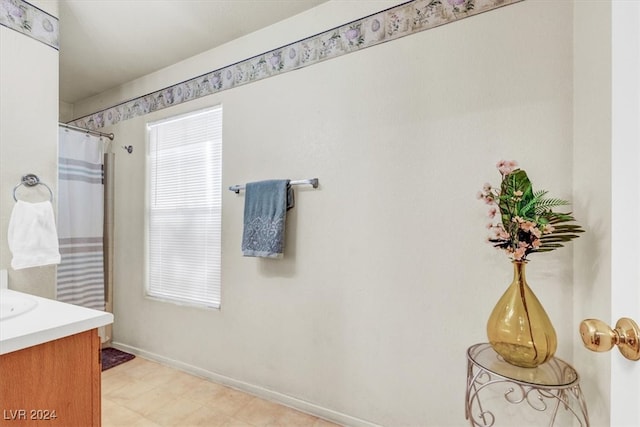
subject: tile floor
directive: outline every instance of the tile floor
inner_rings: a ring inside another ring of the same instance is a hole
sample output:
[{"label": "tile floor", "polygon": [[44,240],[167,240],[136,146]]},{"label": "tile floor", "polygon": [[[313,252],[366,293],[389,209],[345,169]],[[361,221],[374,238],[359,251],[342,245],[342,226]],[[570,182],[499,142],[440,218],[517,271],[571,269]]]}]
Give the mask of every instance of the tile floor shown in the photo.
[{"label": "tile floor", "polygon": [[199,426],[216,427],[338,427],[337,425],[283,406],[167,367],[137,356],[136,359],[102,372],[102,427],[195,427]]}]

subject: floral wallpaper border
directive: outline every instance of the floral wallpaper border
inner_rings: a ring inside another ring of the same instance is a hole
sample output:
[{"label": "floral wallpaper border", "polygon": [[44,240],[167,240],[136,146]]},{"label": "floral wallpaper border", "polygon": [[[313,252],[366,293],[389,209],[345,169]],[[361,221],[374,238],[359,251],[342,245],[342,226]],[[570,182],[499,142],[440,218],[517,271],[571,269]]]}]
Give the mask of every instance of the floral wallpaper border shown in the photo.
[{"label": "floral wallpaper border", "polygon": [[15,30],[56,49],[59,50],[59,22],[57,18],[47,13],[25,1],[21,0],[0,0],[0,25]]},{"label": "floral wallpaper border", "polygon": [[115,106],[75,120],[70,123],[76,126],[95,130],[185,102],[315,64],[330,59],[452,22],[500,7],[519,2],[524,0],[413,0],[287,45],[160,90],[125,102]]}]

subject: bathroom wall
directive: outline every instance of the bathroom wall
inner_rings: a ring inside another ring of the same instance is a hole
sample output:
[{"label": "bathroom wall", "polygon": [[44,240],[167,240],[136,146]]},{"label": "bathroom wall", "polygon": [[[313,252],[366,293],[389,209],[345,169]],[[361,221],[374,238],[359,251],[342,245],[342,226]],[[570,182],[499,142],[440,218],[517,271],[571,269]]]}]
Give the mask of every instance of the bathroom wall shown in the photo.
[{"label": "bathroom wall", "polygon": [[[10,287],[19,290],[46,297],[53,297],[55,292],[55,266],[38,267],[15,271],[10,268],[11,256],[7,242],[7,232],[10,216],[14,203],[12,191],[25,173],[35,173],[56,192],[57,186],[58,77],[58,50],[17,31],[0,25],[0,268],[8,270]],[[41,187],[30,189],[21,188],[18,193],[25,200],[44,200],[49,197],[47,190]],[[35,6],[54,16],[58,13],[58,0],[30,1]]]},{"label": "bathroom wall", "polygon": [[[515,158],[528,173],[536,189],[546,189],[559,198],[581,197],[584,187],[574,192],[573,179],[587,179],[584,168],[574,168],[573,159],[582,149],[597,145],[595,140],[574,146],[574,91],[586,92],[586,83],[574,88],[573,49],[574,35],[572,2],[526,1],[315,65],[119,123],[103,130],[117,134],[114,146],[134,145],[132,155],[116,147],[114,340],[120,346],[349,425],[419,426],[464,425],[465,352],[469,345],[486,340],[483,324],[512,277],[511,265],[505,256],[486,243],[486,207],[474,197],[485,182],[498,183],[497,160]],[[224,193],[222,310],[204,310],[153,301],[144,297],[145,122],[217,104],[224,105],[223,186],[270,178],[320,178],[320,189],[296,188],[297,203],[288,220],[286,257],[282,260],[262,260],[240,256],[244,194]],[[399,2],[333,2],[75,105],[76,118],[364,16]],[[579,239],[561,251],[532,256],[527,278],[555,324],[559,339],[558,356],[572,363],[578,343],[573,304],[573,271],[592,263],[581,244],[602,247],[597,256],[607,258],[606,230],[599,230],[604,239]],[[589,200],[575,202],[574,214],[588,230],[607,219],[606,200],[593,212],[586,211],[607,184],[603,181]],[[584,392],[596,408],[606,407],[607,395],[601,395],[597,377]],[[607,425],[608,413],[591,412],[593,425]],[[574,360],[579,371],[588,369],[583,356]],[[606,25],[594,21],[592,34],[607,30]],[[574,247],[583,255],[573,264]]]},{"label": "bathroom wall", "polygon": [[[574,251],[574,318],[572,325],[574,336],[578,337],[578,325],[583,319],[594,318],[615,322],[611,317],[611,148],[611,4],[607,2],[575,2],[574,47],[574,192],[575,210],[580,212],[589,228]],[[580,369],[583,387],[589,399],[589,410],[592,426],[609,425],[611,357],[619,357],[618,354],[594,353],[585,349],[580,340],[576,340],[574,362]]]},{"label": "bathroom wall", "polygon": [[68,103],[63,101],[59,101],[59,121],[62,122],[66,123],[72,120],[73,120],[74,116],[73,108],[73,104]]}]

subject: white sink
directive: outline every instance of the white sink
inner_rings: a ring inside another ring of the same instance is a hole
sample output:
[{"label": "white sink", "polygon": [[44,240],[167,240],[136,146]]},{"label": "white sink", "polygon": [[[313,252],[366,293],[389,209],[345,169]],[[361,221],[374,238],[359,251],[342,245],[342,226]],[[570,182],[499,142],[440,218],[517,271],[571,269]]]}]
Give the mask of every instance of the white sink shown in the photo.
[{"label": "white sink", "polygon": [[36,300],[24,294],[5,289],[0,289],[0,321],[21,315],[35,308],[39,304]]}]

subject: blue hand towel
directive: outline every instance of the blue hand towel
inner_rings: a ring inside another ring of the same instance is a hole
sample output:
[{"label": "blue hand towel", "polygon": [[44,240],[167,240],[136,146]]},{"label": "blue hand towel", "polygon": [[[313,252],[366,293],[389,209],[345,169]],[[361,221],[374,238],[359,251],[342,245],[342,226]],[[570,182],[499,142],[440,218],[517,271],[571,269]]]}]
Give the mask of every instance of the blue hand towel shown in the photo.
[{"label": "blue hand towel", "polygon": [[284,248],[286,211],[294,206],[293,191],[288,180],[269,180],[245,184],[246,189],[244,211],[244,227],[242,243],[242,251],[244,256],[249,256],[273,258],[279,258],[283,256]]}]

